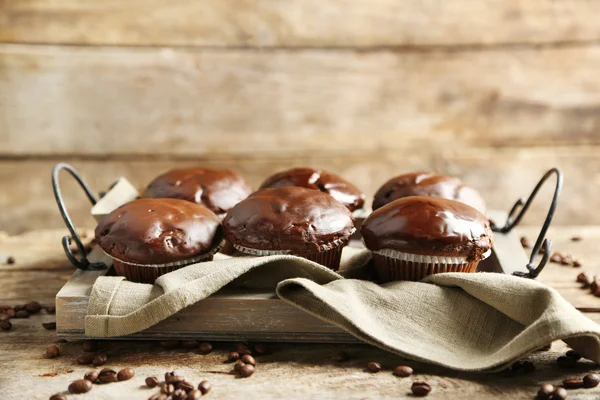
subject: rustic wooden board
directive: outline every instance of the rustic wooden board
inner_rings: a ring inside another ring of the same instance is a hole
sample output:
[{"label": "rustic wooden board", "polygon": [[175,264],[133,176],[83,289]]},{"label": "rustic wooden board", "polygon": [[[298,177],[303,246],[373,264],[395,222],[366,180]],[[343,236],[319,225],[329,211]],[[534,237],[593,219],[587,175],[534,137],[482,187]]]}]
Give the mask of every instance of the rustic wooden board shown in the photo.
[{"label": "rustic wooden board", "polygon": [[201,1],[137,0],[124,2],[113,0],[97,0],[92,3],[54,0],[2,0],[0,4],[0,41],[8,42],[55,43],[101,45],[112,44],[151,45],[173,45],[289,47],[306,46],[400,46],[530,44],[598,40],[600,36],[600,23],[595,14],[600,5],[597,0],[548,1],[542,0],[487,0],[483,1],[461,0],[448,1],[440,0],[414,1],[398,3],[392,0],[365,2],[350,0],[325,2],[314,0],[291,2],[253,0],[240,2],[235,0]]},{"label": "rustic wooden board", "polygon": [[300,156],[319,155],[326,157],[382,150],[418,150],[433,148],[460,151],[466,148],[489,146],[516,146],[600,143],[600,81],[596,78],[600,65],[600,46],[508,50],[411,52],[387,50],[369,52],[340,50],[266,51],[104,47],[0,45],[0,84],[1,156],[75,154],[85,156],[175,155],[189,157],[215,157]]}]

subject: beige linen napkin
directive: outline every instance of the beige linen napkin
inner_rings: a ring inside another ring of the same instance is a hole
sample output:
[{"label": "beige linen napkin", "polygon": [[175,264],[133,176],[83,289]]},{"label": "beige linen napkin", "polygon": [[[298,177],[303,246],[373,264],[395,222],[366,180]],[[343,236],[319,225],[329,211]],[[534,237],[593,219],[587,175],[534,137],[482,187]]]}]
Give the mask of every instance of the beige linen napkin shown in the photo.
[{"label": "beige linen napkin", "polygon": [[212,294],[228,284],[272,286],[283,300],[323,320],[333,323],[363,341],[405,357],[466,371],[489,371],[501,369],[538,348],[558,339],[562,339],[587,358],[600,362],[600,327],[575,309],[553,289],[533,280],[492,273],[450,273],[431,276],[422,282],[394,282],[380,286],[367,280],[351,279],[363,277],[367,272],[368,252],[348,248],[344,253],[342,275],[303,258],[283,256],[228,258],[189,266],[160,277],[154,285],[131,283],[120,277],[99,277],[93,287],[85,323],[85,334],[91,337],[106,337],[121,336],[141,331]]}]

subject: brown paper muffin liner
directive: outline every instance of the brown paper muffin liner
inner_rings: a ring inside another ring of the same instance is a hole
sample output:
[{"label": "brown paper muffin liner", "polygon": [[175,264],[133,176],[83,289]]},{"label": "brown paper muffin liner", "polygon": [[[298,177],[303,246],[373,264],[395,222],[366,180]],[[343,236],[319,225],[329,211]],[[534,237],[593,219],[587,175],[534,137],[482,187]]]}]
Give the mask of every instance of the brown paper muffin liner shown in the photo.
[{"label": "brown paper muffin liner", "polygon": [[311,252],[303,253],[293,252],[289,250],[262,250],[249,248],[235,244],[233,245],[235,249],[247,255],[257,256],[280,255],[293,255],[311,260],[335,271],[339,270],[343,247],[346,245],[347,241],[338,240],[336,242],[337,246],[330,249],[319,252]]},{"label": "brown paper muffin liner", "polygon": [[378,280],[381,284],[393,281],[419,281],[432,274],[448,272],[475,272],[480,260],[470,262],[454,263],[418,262],[398,259],[383,255],[373,252],[373,263]]},{"label": "brown paper muffin liner", "polygon": [[210,256],[199,261],[193,260],[187,263],[183,263],[175,265],[148,265],[128,264],[113,258],[113,266],[117,276],[123,276],[128,280],[132,282],[153,284],[158,277],[165,274],[195,263],[200,262],[212,261],[214,256],[212,253]]}]

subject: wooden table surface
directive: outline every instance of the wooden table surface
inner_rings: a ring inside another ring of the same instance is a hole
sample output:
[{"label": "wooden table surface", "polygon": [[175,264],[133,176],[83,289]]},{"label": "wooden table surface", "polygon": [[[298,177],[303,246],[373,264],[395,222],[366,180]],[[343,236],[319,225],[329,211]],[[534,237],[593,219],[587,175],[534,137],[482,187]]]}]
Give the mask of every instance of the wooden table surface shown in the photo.
[{"label": "wooden table surface", "polygon": [[[550,351],[535,353],[528,357],[536,365],[536,372],[531,374],[475,374],[458,372],[405,360],[367,345],[270,344],[271,353],[257,357],[257,372],[249,379],[240,379],[231,374],[231,364],[225,363],[226,355],[233,347],[233,343],[213,343],[216,350],[205,356],[194,350],[163,350],[151,342],[107,341],[100,345],[110,351],[110,358],[105,367],[116,369],[133,367],[137,375],[130,381],[94,386],[91,392],[83,395],[69,395],[69,399],[146,399],[158,391],[144,387],[144,378],[151,375],[162,376],[166,371],[177,370],[195,384],[206,378],[214,385],[209,398],[227,399],[252,398],[325,398],[358,399],[411,398],[410,387],[414,380],[425,380],[432,385],[431,399],[462,398],[493,398],[532,399],[541,383],[559,384],[564,378],[583,375],[589,371],[599,371],[598,365],[584,361],[578,369],[561,369],[554,360],[568,349],[562,342],[554,342]],[[83,352],[81,342],[59,343],[61,356],[54,359],[43,358],[44,350],[56,340],[54,331],[44,330],[41,323],[54,321],[54,316],[44,311],[27,319],[13,319],[13,330],[0,332],[0,385],[3,399],[29,398],[46,399],[55,393],[64,392],[71,381],[81,378],[91,367],[77,365],[75,358]],[[19,236],[0,235],[0,304],[14,305],[36,300],[45,305],[53,304],[54,296],[73,272],[60,247],[60,238],[66,231],[32,231]],[[584,266],[579,269],[550,263],[539,279],[554,287],[578,308],[600,311],[600,299],[579,288],[574,279],[581,269],[600,273],[600,254],[597,250],[597,243],[600,238],[600,226],[594,227],[556,227],[549,232],[556,250],[566,251],[583,260]],[[600,388],[569,390],[569,399],[596,399],[600,397]],[[409,378],[395,378],[390,371],[398,364],[412,365],[417,374]],[[375,374],[364,372],[367,361],[378,361],[385,367],[382,372]],[[334,362],[334,355],[341,350],[346,350],[351,359],[344,362]],[[535,239],[536,228],[519,228],[519,233]],[[585,312],[592,319],[600,323],[600,313]],[[15,256],[15,264],[3,263],[7,256]],[[576,243],[569,239],[574,235],[580,235],[584,239]]]}]

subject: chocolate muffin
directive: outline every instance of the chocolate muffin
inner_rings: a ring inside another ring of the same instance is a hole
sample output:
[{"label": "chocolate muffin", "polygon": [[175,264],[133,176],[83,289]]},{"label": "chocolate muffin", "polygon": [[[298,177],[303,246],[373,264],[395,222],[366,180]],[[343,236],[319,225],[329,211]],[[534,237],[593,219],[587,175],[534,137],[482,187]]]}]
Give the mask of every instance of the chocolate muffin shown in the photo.
[{"label": "chocolate muffin", "polygon": [[475,208],[482,213],[486,214],[486,204],[478,192],[474,189],[462,183],[459,178],[432,173],[418,172],[400,175],[387,181],[376,193],[373,202],[372,209],[375,210],[397,199],[410,196],[430,196],[443,198],[458,201],[469,205]]},{"label": "chocolate muffin", "polygon": [[259,188],[277,188],[289,186],[297,186],[321,191],[330,195],[343,204],[352,212],[363,208],[365,200],[365,194],[361,192],[358,188],[338,175],[322,170],[310,168],[295,168],[280,172],[267,178]]},{"label": "chocolate muffin", "polygon": [[153,283],[158,276],[193,263],[212,260],[223,240],[223,232],[220,220],[215,214],[203,205],[177,199],[138,199],[123,205],[106,216],[96,227],[95,236],[98,244],[104,252],[112,258],[116,273],[134,282]]},{"label": "chocolate muffin", "polygon": [[431,274],[446,272],[474,272],[479,262],[491,253],[493,238],[489,220],[477,210],[463,203],[436,197],[411,196],[396,200],[374,211],[363,223],[361,231],[365,245],[373,254],[373,262],[378,277],[381,282],[401,280],[420,280]]},{"label": "chocolate muffin", "polygon": [[188,168],[186,169],[174,169],[167,172],[154,179],[148,186],[143,196],[147,198],[173,198],[185,200],[204,205],[217,215],[221,217],[236,204],[247,197],[252,191],[241,175],[231,170],[220,170],[205,168]]},{"label": "chocolate muffin", "polygon": [[301,187],[288,186],[280,188],[265,188],[254,193],[231,209],[223,221],[225,238],[231,242],[236,249],[246,254],[259,255],[287,254],[300,256],[324,265],[334,270],[338,269],[343,246],[347,244],[348,239],[355,230],[351,213],[344,205],[325,193]]}]

